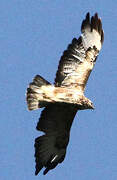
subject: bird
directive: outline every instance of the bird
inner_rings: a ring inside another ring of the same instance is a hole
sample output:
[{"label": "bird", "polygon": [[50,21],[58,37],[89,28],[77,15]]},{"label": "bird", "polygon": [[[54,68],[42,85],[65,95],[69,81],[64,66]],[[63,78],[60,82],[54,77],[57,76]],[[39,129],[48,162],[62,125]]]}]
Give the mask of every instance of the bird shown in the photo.
[{"label": "bird", "polygon": [[95,64],[103,43],[104,39],[104,32],[102,26],[102,22],[97,13],[92,16],[91,17],[89,11],[82,22],[81,27],[81,35],[77,38],[73,38],[72,42],[68,45],[67,50],[64,51],[60,59],[55,79],[54,84],[52,84],[39,75],[36,75],[33,80],[28,86],[26,94],[26,98],[28,110],[35,110],[40,108],[44,108],[41,113],[39,120],[37,124],[36,129],[43,132],[43,134],[35,139],[35,145],[34,143],[35,151],[35,161],[36,165],[35,176],[44,168],[43,175],[47,174],[50,170],[54,169],[58,164],[63,162],[65,158],[68,144],[69,143],[71,127],[76,114],[79,110],[92,109],[93,111],[94,107],[92,101],[85,97],[84,93],[87,82],[91,72]]}]

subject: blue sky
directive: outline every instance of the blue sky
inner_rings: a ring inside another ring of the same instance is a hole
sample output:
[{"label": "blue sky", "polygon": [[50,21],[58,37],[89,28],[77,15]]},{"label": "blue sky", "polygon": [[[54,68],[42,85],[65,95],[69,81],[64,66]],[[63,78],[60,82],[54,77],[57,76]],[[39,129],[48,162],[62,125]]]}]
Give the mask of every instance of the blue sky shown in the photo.
[{"label": "blue sky", "polygon": [[[0,179],[3,180],[37,180],[35,179],[57,180],[61,179],[68,180],[78,179],[83,180],[113,180],[117,179],[117,94],[117,45],[117,3],[105,0],[86,0],[88,1],[76,0],[69,1],[37,0],[34,1],[30,0],[1,0],[0,3],[0,108],[1,115],[0,128]],[[50,171],[44,178],[41,171],[37,178],[34,174],[35,169],[34,150],[34,139],[41,134],[35,129],[41,110],[29,112],[26,107],[25,96],[26,89],[29,83],[36,74],[40,74],[53,84],[59,60],[63,52],[74,37],[78,37],[80,34],[80,27],[83,19],[88,11],[93,15],[97,11],[102,19],[105,36],[104,44],[94,69],[87,84],[86,95],[88,97],[93,101],[96,109],[93,111],[90,110],[78,112],[76,116],[72,127],[70,140],[65,161],[52,171]]]}]

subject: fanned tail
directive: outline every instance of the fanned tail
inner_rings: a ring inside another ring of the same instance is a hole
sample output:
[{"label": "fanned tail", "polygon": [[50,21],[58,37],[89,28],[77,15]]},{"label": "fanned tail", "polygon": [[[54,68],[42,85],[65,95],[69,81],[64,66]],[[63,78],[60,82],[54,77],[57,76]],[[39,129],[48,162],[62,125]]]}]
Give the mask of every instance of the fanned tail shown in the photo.
[{"label": "fanned tail", "polygon": [[46,85],[50,85],[50,83],[44,79],[44,78],[39,75],[36,75],[34,78],[32,83],[30,83],[28,88],[27,89],[26,97],[28,109],[31,110],[35,110],[39,108],[40,107],[44,107],[45,105],[45,103],[41,103],[40,105],[39,101],[39,98],[37,97],[41,96],[42,92],[43,93],[41,89],[42,86]]}]

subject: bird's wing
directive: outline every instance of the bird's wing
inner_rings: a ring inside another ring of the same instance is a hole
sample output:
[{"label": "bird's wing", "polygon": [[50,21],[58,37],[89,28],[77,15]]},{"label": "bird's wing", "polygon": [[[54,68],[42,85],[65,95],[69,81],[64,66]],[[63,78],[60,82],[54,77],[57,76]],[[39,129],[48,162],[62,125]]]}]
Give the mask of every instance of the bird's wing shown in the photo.
[{"label": "bird's wing", "polygon": [[70,105],[57,105],[49,104],[42,112],[39,121],[37,125],[37,130],[43,131],[45,134],[42,136],[35,139],[35,155],[36,169],[35,174],[37,175],[43,167],[47,167],[46,168],[44,171],[44,175],[51,169],[55,168],[59,162],[60,164],[64,159],[66,154],[66,150],[69,140],[69,136],[70,130],[72,123],[77,111],[77,108],[73,107]]},{"label": "bird's wing", "polygon": [[104,36],[103,30],[102,27],[101,19],[99,18],[97,13],[93,16],[90,19],[90,15],[88,12],[84,21],[83,19],[81,30],[82,33],[79,39],[74,38],[72,41],[72,42],[68,47],[66,51],[64,51],[63,55],[60,60],[57,73],[56,72],[55,84],[56,86],[60,86],[75,87],[81,89],[83,92],[89,76],[93,68],[96,61],[96,58],[101,48],[103,42]]},{"label": "bird's wing", "polygon": [[51,105],[49,105],[45,108],[44,109],[41,113],[41,115],[39,119],[39,121],[37,125],[37,130],[39,130],[45,132],[47,134],[49,134],[53,132],[58,132],[60,133],[62,131],[67,131],[67,132],[69,131],[74,117],[76,113],[77,108],[73,108],[72,105],[63,104],[57,105],[49,104]]}]

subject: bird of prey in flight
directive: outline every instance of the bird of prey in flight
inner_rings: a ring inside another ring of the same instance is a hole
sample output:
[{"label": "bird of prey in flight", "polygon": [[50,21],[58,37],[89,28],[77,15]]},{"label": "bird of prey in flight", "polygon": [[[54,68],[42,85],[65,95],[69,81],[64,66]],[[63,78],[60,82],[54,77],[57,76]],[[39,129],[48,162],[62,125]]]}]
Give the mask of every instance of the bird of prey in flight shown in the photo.
[{"label": "bird of prey in flight", "polygon": [[81,35],[77,40],[75,37],[64,52],[60,60],[54,84],[49,83],[49,82],[39,75],[35,76],[32,83],[30,83],[28,88],[26,96],[27,104],[29,110],[35,110],[44,107],[44,110],[42,110],[36,129],[45,133],[41,136],[36,138],[35,141],[35,156],[36,168],[35,175],[37,175],[44,166],[45,169],[43,173],[45,175],[50,170],[56,167],[59,163],[63,162],[65,157],[70,135],[70,130],[75,116],[78,110],[90,109],[94,109],[93,102],[84,96],[85,87],[91,72],[96,62],[96,60],[103,43],[104,37],[101,20],[96,12],[91,18],[89,13],[87,13],[85,18],[82,22],[81,29]]}]

